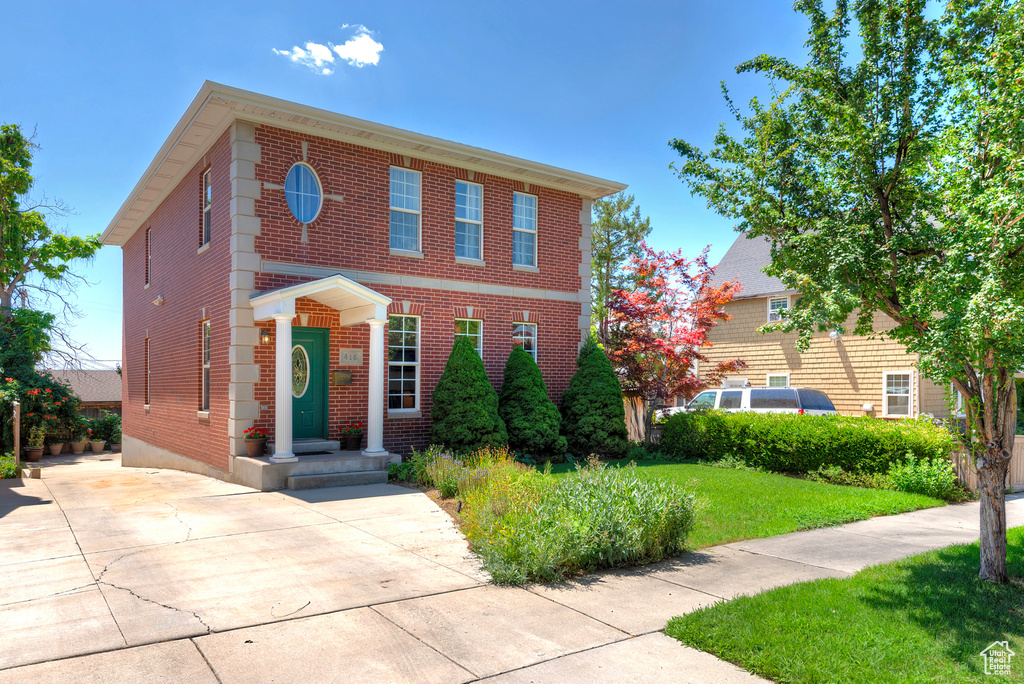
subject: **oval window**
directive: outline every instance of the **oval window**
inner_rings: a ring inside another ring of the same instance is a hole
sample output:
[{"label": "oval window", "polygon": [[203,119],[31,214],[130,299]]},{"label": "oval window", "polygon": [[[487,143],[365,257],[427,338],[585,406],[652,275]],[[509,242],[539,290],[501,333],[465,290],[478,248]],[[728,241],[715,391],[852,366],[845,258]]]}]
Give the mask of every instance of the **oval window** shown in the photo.
[{"label": "oval window", "polygon": [[305,349],[300,345],[294,345],[292,352],[292,389],[293,397],[300,398],[305,394],[308,388],[309,380],[309,360]]},{"label": "oval window", "polygon": [[294,217],[301,223],[308,224],[315,220],[319,213],[321,206],[321,190],[319,182],[315,173],[311,167],[302,163],[297,163],[291,167],[286,177],[285,186],[285,194],[288,206]]}]

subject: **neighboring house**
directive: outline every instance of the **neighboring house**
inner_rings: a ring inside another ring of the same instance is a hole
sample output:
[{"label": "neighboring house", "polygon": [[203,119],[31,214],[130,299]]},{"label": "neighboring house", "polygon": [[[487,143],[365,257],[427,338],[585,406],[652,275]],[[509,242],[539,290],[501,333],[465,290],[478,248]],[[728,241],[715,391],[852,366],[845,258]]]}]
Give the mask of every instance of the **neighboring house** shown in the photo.
[{"label": "neighboring house", "polygon": [[[748,239],[741,233],[717,266],[713,283],[719,285],[726,281],[737,281],[743,286],[735,300],[724,307],[732,318],[712,329],[709,336],[713,346],[704,351],[712,364],[729,359],[743,359],[748,367],[726,380],[726,384],[807,387],[825,391],[841,414],[872,416],[891,419],[913,417],[923,414],[948,417],[946,390],[920,375],[916,367],[918,356],[907,352],[902,344],[881,336],[871,338],[852,334],[853,320],[849,320],[845,334],[815,333],[809,349],[801,354],[796,348],[797,333],[757,333],[758,327],[780,319],[782,311],[794,305],[800,293],[786,288],[780,280],[764,274],[761,269],[770,263],[770,243],[764,238]],[[883,314],[875,313],[874,331],[883,332],[894,327],[894,322]]]},{"label": "neighboring house", "polygon": [[[511,346],[521,344],[534,354],[553,400],[559,399],[573,372],[578,343],[590,324],[591,201],[626,188],[621,184],[208,82],[201,89],[101,237],[104,243],[124,248],[124,465],[175,467],[267,489],[283,487],[284,477],[306,472],[296,454],[337,450],[338,424],[349,420],[367,423],[365,455],[382,463],[429,442],[431,395],[457,334],[468,336],[480,352],[491,381],[498,387]],[[251,426],[267,429],[274,444],[273,464],[245,458],[244,431]],[[335,472],[325,458],[318,472]]]},{"label": "neighboring house", "polygon": [[104,411],[122,415],[122,379],[116,370],[84,370],[49,370],[50,375],[60,382],[69,385],[80,401],[80,414],[85,417],[94,418],[102,417]]}]

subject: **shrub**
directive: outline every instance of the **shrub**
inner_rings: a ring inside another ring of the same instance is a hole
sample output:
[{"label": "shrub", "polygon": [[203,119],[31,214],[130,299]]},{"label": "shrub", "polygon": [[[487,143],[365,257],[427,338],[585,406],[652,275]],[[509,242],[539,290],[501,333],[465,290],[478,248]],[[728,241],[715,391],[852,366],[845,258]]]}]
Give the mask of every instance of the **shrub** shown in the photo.
[{"label": "shrub", "polygon": [[443,372],[432,394],[432,441],[459,453],[466,453],[488,446],[503,446],[508,442],[505,425],[498,413],[497,395],[489,381],[480,356],[466,337],[457,337]]},{"label": "shrub", "polygon": [[912,454],[907,454],[905,461],[893,465],[888,473],[888,478],[895,490],[919,494],[956,502],[969,500],[973,496],[957,479],[951,462],[947,459],[918,459]]},{"label": "shrub", "polygon": [[614,458],[625,457],[628,448],[627,433],[621,387],[609,360],[592,335],[581,347],[576,363],[578,368],[561,399],[562,430],[567,440],[568,450],[578,458],[585,458],[592,454]]},{"label": "shrub", "polygon": [[104,410],[102,417],[91,419],[89,427],[92,431],[91,439],[111,442],[114,434],[120,434],[121,430],[121,417],[114,413]]},{"label": "shrub", "polygon": [[17,478],[20,472],[20,468],[16,467],[13,453],[6,453],[4,454],[0,454],[0,479],[12,479]]},{"label": "shrub", "polygon": [[880,489],[894,489],[888,475],[881,473],[869,473],[857,471],[849,472],[836,465],[828,465],[807,474],[808,478],[815,481],[830,484]]},{"label": "shrub", "polygon": [[539,369],[532,356],[519,345],[513,347],[504,369],[504,379],[498,399],[498,411],[507,429],[509,447],[514,450],[544,460],[559,462],[564,460],[567,449],[566,439],[560,432],[561,419],[558,410],[548,397],[547,390]]},{"label": "shrub", "polygon": [[895,463],[902,462],[908,453],[919,459],[944,460],[958,447],[957,438],[949,431],[926,420],[883,421],[872,418],[839,416],[803,416],[791,414],[724,413],[711,411],[706,413],[677,413],[666,420],[659,446],[672,457],[717,460],[732,453],[750,465],[777,472],[809,473],[827,466],[837,466],[848,472],[885,473]]},{"label": "shrub", "polygon": [[405,461],[398,463],[390,463],[387,469],[389,480],[404,481],[411,481],[415,479],[415,469],[414,464],[410,461]]}]

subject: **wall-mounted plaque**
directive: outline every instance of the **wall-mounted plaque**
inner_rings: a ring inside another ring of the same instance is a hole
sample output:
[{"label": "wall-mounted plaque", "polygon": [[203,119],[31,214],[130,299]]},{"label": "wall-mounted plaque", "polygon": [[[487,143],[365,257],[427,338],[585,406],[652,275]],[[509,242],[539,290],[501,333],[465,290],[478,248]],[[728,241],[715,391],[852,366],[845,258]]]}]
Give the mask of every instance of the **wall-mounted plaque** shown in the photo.
[{"label": "wall-mounted plaque", "polygon": [[339,360],[339,365],[346,366],[363,366],[363,353],[362,349],[340,349]]}]

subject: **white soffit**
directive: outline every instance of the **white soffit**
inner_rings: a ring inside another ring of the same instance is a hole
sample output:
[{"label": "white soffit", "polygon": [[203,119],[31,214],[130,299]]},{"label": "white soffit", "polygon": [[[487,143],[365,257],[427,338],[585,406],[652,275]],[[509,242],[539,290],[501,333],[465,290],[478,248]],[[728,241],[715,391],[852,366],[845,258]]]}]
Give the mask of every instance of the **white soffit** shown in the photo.
[{"label": "white soffit", "polygon": [[268,125],[305,134],[400,154],[577,194],[588,199],[597,199],[625,189],[627,185],[547,165],[355,118],[207,81],[178,122],[143,175],[104,232],[101,239],[106,244],[123,246],[190,169],[194,167],[217,138],[236,120]]},{"label": "white soffit", "polygon": [[321,279],[256,294],[250,297],[250,305],[254,307],[256,320],[268,318],[275,313],[294,313],[294,301],[301,297],[312,299],[338,311],[343,311],[369,305],[380,308],[376,315],[385,318],[387,306],[391,303],[391,299],[384,295],[340,275],[335,275]]}]

